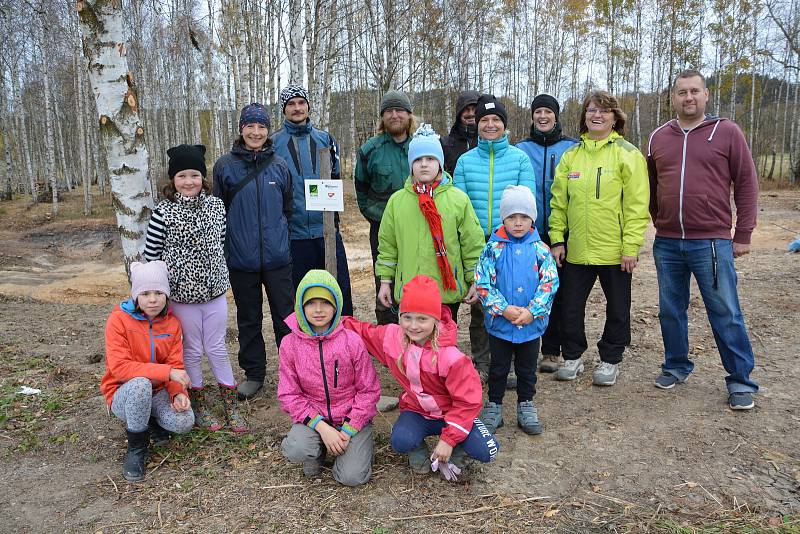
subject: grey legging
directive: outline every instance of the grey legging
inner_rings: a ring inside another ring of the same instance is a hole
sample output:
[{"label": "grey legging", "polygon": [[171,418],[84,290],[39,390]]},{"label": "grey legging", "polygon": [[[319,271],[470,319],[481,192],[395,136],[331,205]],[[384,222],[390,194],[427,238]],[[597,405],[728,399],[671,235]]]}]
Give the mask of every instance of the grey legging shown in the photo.
[{"label": "grey legging", "polygon": [[111,410],[116,416],[125,422],[128,430],[132,432],[142,432],[148,428],[149,419],[152,415],[164,429],[174,433],[185,433],[192,429],[194,422],[194,415],[191,408],[185,412],[178,412],[173,409],[167,390],[163,389],[154,394],[151,381],[143,377],[137,377],[126,382],[116,390],[112,400]]}]

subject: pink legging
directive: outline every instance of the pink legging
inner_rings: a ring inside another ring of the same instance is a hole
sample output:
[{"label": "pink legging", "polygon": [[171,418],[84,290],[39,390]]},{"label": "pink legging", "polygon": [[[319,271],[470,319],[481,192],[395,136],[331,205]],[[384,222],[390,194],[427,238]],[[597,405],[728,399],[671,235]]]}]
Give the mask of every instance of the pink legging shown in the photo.
[{"label": "pink legging", "polygon": [[171,303],[173,313],[181,322],[183,333],[184,365],[191,380],[191,388],[199,388],[203,386],[202,364],[201,360],[203,352],[207,354],[211,370],[218,383],[229,387],[236,386],[225,342],[228,306],[225,293],[212,300],[204,303],[187,304],[175,302]]}]

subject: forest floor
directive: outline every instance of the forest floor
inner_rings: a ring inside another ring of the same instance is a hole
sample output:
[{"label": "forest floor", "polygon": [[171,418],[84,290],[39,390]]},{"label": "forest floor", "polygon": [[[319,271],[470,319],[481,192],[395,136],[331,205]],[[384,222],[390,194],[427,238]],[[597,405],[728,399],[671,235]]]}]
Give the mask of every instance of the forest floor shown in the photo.
[{"label": "forest floor", "polygon": [[[550,375],[540,375],[536,400],[545,429],[541,436],[525,436],[514,426],[514,392],[507,394],[506,425],[497,434],[502,449],[495,463],[473,466],[457,484],[410,473],[404,457],[393,453],[387,442],[396,411],[376,417],[376,454],[372,481],[361,488],[344,488],[332,480],[329,469],[312,481],[281,457],[280,442],[290,425],[275,400],[276,350],[268,351],[268,382],[262,394],[244,406],[252,431],[242,435],[197,430],[152,453],[145,482],[130,485],[121,478],[121,461],[125,448],[123,426],[107,414],[98,386],[103,371],[103,330],[110,308],[128,294],[116,229],[108,209],[100,219],[81,218],[79,192],[64,195],[61,215],[53,221],[46,205],[27,207],[25,199],[0,204],[0,532],[369,532],[376,534],[411,532],[800,532],[800,406],[798,360],[800,353],[800,256],[786,253],[786,244],[800,232],[800,191],[768,191],[761,193],[761,211],[751,254],[737,260],[741,300],[756,355],[755,380],[762,386],[753,411],[736,413],[728,409],[723,370],[696,286],[689,309],[691,353],[698,366],[688,382],[666,392],[652,387],[663,356],[658,320],[656,276],[651,254],[652,228],[633,279],[632,340],[616,387],[592,387],[590,374],[598,360],[595,346],[586,353],[587,372],[572,383],[555,382]],[[366,225],[350,202],[342,224],[351,264],[357,316],[372,319],[373,295]],[[602,330],[603,296],[596,286],[587,309],[587,337],[595,340]],[[228,343],[237,374],[235,308],[231,305]],[[468,310],[462,306],[459,345],[468,353]],[[396,384],[382,371],[383,390],[397,395]],[[42,391],[30,397],[19,393],[23,385]],[[269,319],[264,324],[265,337],[272,339]]]}]

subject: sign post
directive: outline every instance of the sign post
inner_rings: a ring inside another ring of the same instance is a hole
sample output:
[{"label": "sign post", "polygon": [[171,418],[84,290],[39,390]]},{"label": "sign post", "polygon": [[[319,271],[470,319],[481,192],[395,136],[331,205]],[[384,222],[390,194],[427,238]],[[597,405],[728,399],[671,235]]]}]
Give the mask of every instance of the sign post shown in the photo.
[{"label": "sign post", "polygon": [[337,276],[336,233],[334,212],[344,210],[344,189],[342,180],[331,180],[331,160],[330,147],[324,147],[319,150],[320,174],[320,180],[308,180],[304,181],[306,206],[306,211],[323,211],[323,233],[325,248],[325,269],[335,277]]}]

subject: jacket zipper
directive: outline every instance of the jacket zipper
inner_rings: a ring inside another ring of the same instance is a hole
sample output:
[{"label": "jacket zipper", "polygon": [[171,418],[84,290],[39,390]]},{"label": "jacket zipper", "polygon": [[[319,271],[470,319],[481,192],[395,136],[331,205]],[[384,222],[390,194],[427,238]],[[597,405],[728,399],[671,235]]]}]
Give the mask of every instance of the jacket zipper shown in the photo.
[{"label": "jacket zipper", "polygon": [[682,152],[680,179],[679,206],[679,222],[681,230],[681,239],[685,239],[685,231],[682,212],[683,208],[684,183],[685,177],[685,166],[687,146],[688,136],[688,132],[684,132],[684,138]]},{"label": "jacket zipper", "polygon": [[326,398],[326,405],[327,409],[328,421],[333,426],[333,420],[331,410],[331,404],[329,390],[325,370],[322,340],[319,340],[318,342],[321,372],[323,380],[323,384]]},{"label": "jacket zipper", "polygon": [[[261,202],[260,185],[260,181],[258,176],[256,176],[255,179],[257,191],[257,204],[258,226],[259,244],[258,242],[259,252],[259,271],[264,269],[263,250],[263,234],[261,216]],[[258,164],[254,155],[254,165]]]},{"label": "jacket zipper", "polygon": [[[547,200],[547,191],[546,184],[543,183],[543,190],[542,194],[543,200],[543,228],[548,238],[549,243],[549,230],[548,217],[547,213],[549,208]],[[550,169],[550,173],[551,182],[555,181],[554,180],[555,168],[555,163],[556,155],[551,153]]]},{"label": "jacket zipper", "polygon": [[600,195],[600,182],[602,170],[602,167],[598,167],[597,171],[596,182],[596,199],[598,199],[599,201]]},{"label": "jacket zipper", "polygon": [[338,383],[339,369],[338,360],[336,360],[334,366],[334,388],[338,388]]},{"label": "jacket zipper", "polygon": [[486,235],[491,237],[492,231],[492,215],[493,193],[493,147],[494,146],[490,145],[490,153],[489,176],[488,204],[487,223],[487,230]]},{"label": "jacket zipper", "polygon": [[153,332],[153,325],[152,320],[148,320],[149,324],[149,334],[151,349],[151,363],[155,363],[155,346]]},{"label": "jacket zipper", "polygon": [[543,160],[542,179],[542,189],[541,193],[542,199],[542,214],[544,223],[543,224],[543,231],[545,228],[547,219],[546,214],[546,187],[547,165],[547,158],[548,148],[546,145],[544,148]]}]

